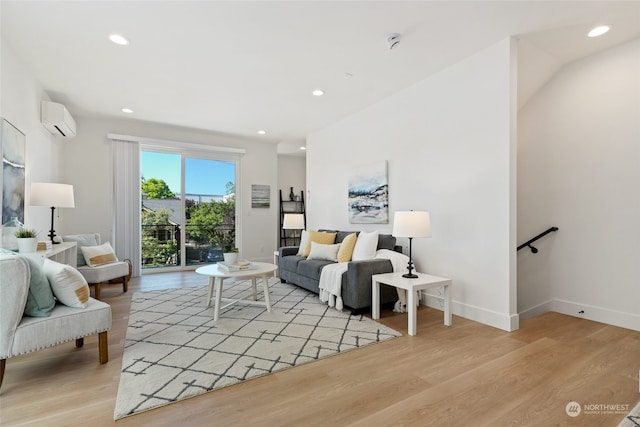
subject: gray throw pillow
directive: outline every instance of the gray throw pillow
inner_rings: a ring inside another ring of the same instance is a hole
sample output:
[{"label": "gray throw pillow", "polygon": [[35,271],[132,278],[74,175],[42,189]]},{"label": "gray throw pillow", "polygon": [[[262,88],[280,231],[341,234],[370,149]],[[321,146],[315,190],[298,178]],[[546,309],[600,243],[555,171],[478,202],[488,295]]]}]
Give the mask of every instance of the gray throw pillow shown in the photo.
[{"label": "gray throw pillow", "polygon": [[377,249],[383,249],[394,250],[394,249],[396,242],[396,238],[393,236],[389,234],[380,234],[378,240],[378,245]]}]

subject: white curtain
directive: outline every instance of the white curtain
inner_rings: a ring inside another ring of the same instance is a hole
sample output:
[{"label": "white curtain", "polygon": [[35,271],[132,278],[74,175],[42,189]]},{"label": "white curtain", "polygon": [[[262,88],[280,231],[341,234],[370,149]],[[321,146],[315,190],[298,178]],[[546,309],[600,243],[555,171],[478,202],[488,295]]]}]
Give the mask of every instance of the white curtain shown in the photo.
[{"label": "white curtain", "polygon": [[114,219],[112,239],[116,253],[120,259],[130,259],[133,266],[132,276],[136,277],[140,276],[141,269],[140,228],[141,204],[140,189],[140,144],[136,141],[114,139],[113,143],[114,209],[113,217]]}]

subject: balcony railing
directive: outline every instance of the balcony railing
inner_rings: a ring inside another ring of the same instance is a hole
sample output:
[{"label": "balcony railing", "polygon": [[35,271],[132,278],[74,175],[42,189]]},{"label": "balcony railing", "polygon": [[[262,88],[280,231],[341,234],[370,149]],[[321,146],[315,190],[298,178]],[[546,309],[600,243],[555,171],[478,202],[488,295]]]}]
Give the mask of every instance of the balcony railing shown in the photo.
[{"label": "balcony railing", "polygon": [[[142,253],[141,260],[142,268],[155,268],[175,266],[180,265],[180,226],[176,225],[160,224],[162,225],[142,225]],[[211,238],[196,238],[192,236],[214,236],[231,232],[232,228],[226,224],[217,227],[189,225],[186,228],[186,242],[185,246],[186,256],[186,265],[193,265],[213,263],[223,260],[222,249],[219,245],[209,243]]]}]

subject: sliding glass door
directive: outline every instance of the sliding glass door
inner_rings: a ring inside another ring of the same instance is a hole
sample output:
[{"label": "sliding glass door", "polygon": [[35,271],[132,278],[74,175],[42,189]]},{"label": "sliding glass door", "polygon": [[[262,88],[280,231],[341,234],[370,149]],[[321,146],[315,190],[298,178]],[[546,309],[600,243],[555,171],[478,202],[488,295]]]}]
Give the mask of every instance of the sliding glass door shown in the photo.
[{"label": "sliding glass door", "polygon": [[235,246],[235,196],[236,162],[218,159],[204,153],[181,152],[144,149],[141,152],[141,178],[142,209],[141,226],[142,268],[155,270],[200,265],[219,261],[226,246]]}]

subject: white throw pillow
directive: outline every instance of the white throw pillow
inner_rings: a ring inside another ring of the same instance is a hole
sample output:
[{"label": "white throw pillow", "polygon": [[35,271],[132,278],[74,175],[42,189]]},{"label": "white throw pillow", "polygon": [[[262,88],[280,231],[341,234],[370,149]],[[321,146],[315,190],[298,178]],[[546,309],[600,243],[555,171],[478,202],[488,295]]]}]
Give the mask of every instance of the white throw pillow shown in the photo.
[{"label": "white throw pillow", "polygon": [[117,258],[114,251],[109,242],[105,242],[104,244],[96,246],[83,246],[81,249],[87,264],[92,267],[118,262]]},{"label": "white throw pillow", "polygon": [[342,244],[322,244],[311,241],[311,249],[309,255],[307,259],[309,260],[313,259],[324,260],[330,261],[337,262],[337,254],[341,245]]},{"label": "white throw pillow", "polygon": [[89,287],[85,279],[80,272],[71,266],[53,261],[49,259],[44,259],[43,269],[51,286],[53,293],[60,303],[71,307],[80,308],[85,308],[88,304],[90,292]]},{"label": "white throw pillow", "polygon": [[304,253],[308,245],[309,241],[309,233],[307,230],[303,230],[301,235],[301,239],[298,253],[296,254],[299,256],[303,256]]},{"label": "white throw pillow", "polygon": [[351,259],[353,261],[374,259],[377,248],[378,242],[378,231],[368,233],[364,232],[360,232],[357,239],[353,252]]}]

